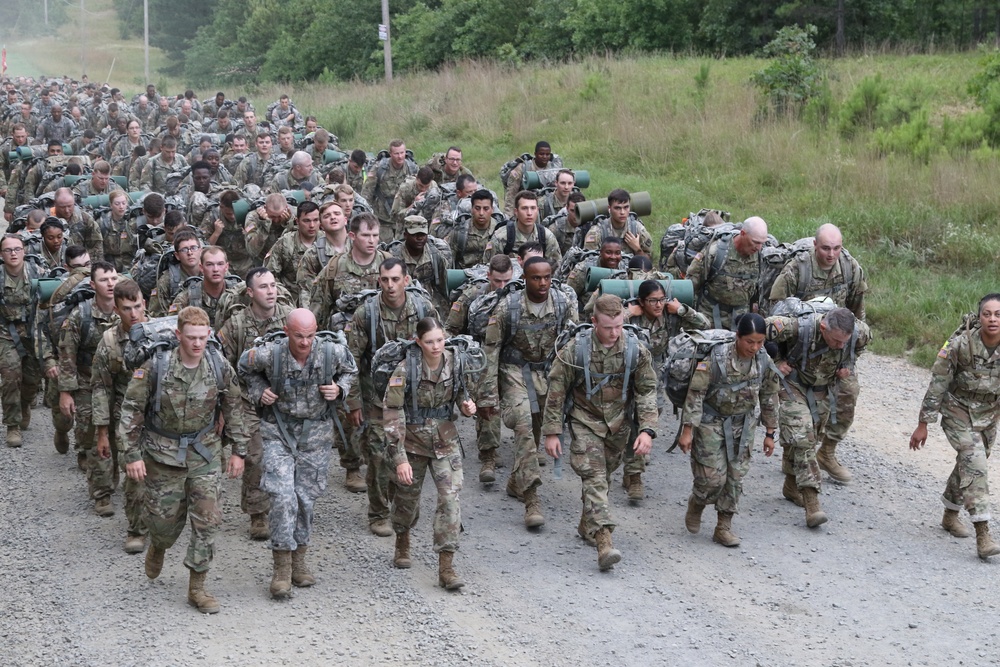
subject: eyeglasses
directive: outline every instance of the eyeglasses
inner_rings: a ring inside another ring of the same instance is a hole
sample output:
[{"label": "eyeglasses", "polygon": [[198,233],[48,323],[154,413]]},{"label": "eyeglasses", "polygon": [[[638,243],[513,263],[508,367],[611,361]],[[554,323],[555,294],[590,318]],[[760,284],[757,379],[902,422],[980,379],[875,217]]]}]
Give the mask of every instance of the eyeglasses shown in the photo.
[{"label": "eyeglasses", "polygon": [[667,299],[665,297],[661,298],[648,298],[644,300],[644,303],[652,305],[660,305],[666,303]]},{"label": "eyeglasses", "polygon": [[188,254],[192,254],[196,252],[200,249],[199,246],[189,246],[183,247],[178,249],[177,252],[182,253]]},{"label": "eyeglasses", "polygon": [[3,253],[11,255],[15,254],[19,254],[24,252],[24,247],[17,247],[15,248],[7,248],[2,250]]},{"label": "eyeglasses", "polygon": [[459,157],[446,157],[445,160],[449,162],[456,162],[461,163],[463,158]]}]

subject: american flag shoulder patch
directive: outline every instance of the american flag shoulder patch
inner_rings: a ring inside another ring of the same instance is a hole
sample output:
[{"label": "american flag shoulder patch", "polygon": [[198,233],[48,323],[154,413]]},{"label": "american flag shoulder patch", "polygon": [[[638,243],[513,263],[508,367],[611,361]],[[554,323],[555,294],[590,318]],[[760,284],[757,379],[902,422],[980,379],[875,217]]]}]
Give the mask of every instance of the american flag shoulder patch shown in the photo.
[{"label": "american flag shoulder patch", "polygon": [[697,363],[696,370],[699,371],[704,371],[708,370],[708,363],[704,361]]},{"label": "american flag shoulder patch", "polygon": [[398,376],[390,378],[389,385],[391,387],[399,387],[403,386],[403,378]]},{"label": "american flag shoulder patch", "polygon": [[133,374],[133,378],[138,379],[143,379],[145,375],[145,370],[141,368],[140,369],[136,369]]}]

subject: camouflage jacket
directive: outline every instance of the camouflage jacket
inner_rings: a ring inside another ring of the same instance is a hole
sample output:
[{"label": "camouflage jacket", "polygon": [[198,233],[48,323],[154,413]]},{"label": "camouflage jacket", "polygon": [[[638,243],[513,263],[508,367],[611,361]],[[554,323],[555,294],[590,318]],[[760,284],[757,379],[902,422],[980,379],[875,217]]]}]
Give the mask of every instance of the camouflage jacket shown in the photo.
[{"label": "camouflage jacket", "polygon": [[304,190],[308,185],[310,190],[316,189],[322,185],[322,176],[314,169],[309,175],[300,179],[293,176],[290,169],[286,169],[277,173],[271,183],[270,188],[270,192],[275,193],[280,193],[287,190]]},{"label": "camouflage jacket", "polygon": [[379,175],[381,160],[369,169],[361,194],[373,206],[375,214],[383,225],[391,221],[394,201],[398,191],[406,179],[414,175],[417,170],[415,164],[408,160],[399,168],[394,168],[388,158],[384,158],[387,165],[381,177]]},{"label": "camouflage jacket", "polygon": [[103,237],[97,223],[91,214],[76,205],[73,212],[69,219],[65,220],[69,245],[80,245],[86,248],[93,263],[103,259]]},{"label": "camouflage jacket", "polygon": [[97,307],[95,299],[91,299],[89,309],[92,321],[88,328],[86,339],[82,339],[83,331],[83,308],[79,305],[74,308],[62,323],[58,338],[59,362],[58,388],[60,392],[70,392],[89,387],[92,369],[93,359],[104,332],[108,329],[118,325],[120,321],[116,313],[104,313]]},{"label": "camouflage jacket", "polygon": [[[864,273],[856,259],[848,257],[843,260],[852,263],[852,276],[850,285],[846,284],[840,260],[829,270],[821,269],[816,262],[814,249],[809,251],[808,256],[788,262],[776,279],[769,295],[769,301],[777,302],[791,296],[796,296],[804,300],[822,296],[830,297],[838,306],[850,309],[858,319],[865,320],[864,296],[868,289]],[[811,265],[811,279],[809,285],[799,286],[800,272],[799,262],[808,261]]]},{"label": "camouflage jacket", "polygon": [[700,425],[706,413],[703,406],[708,405],[711,412],[724,417],[753,413],[759,405],[761,422],[771,431],[778,427],[777,413],[779,385],[779,377],[773,369],[767,368],[762,371],[759,364],[762,359],[760,355],[746,361],[740,361],[736,353],[735,342],[722,344],[719,350],[721,363],[726,372],[725,383],[721,377],[712,377],[719,372],[713,369],[714,361],[707,361],[697,364],[691,379],[683,410],[682,421],[684,425]]},{"label": "camouflage jacket", "polygon": [[936,423],[939,412],[979,432],[994,427],[1000,414],[1000,348],[990,352],[983,343],[979,331],[974,329],[957,334],[947,341],[939,352],[931,371],[932,376],[921,406],[919,421],[923,423]]},{"label": "camouflage jacket", "polygon": [[240,356],[253,346],[255,339],[268,333],[283,330],[288,313],[292,310],[289,306],[280,303],[276,303],[274,316],[263,320],[257,319],[250,307],[241,308],[232,315],[218,331],[217,335],[223,346],[224,353],[227,359],[234,367],[238,367]]},{"label": "camouflage jacket", "polygon": [[151,291],[147,312],[150,317],[161,317],[166,315],[170,306],[182,288],[183,281],[190,277],[182,265],[178,264],[170,264],[160,275],[157,280],[156,285]]},{"label": "camouflage jacket", "polygon": [[109,180],[107,185],[103,191],[97,191],[94,186],[92,179],[80,180],[72,189],[73,193],[81,199],[98,195],[108,195],[112,192],[118,190],[122,190],[121,186],[114,180]]},{"label": "camouflage jacket", "polygon": [[132,373],[126,368],[123,353],[125,345],[129,337],[129,332],[122,329],[119,322],[119,326],[113,326],[104,331],[94,356],[91,379],[92,401],[92,421],[94,426],[107,426],[118,423],[125,394]]},{"label": "camouflage jacket", "polygon": [[[805,347],[805,368],[802,367],[803,359],[787,359],[788,352],[798,341],[801,318],[787,317],[767,317],[767,339],[779,344],[779,355],[775,361],[788,361],[794,371],[786,377],[786,381],[806,388],[813,387],[825,387],[835,381],[837,369],[848,367],[851,353],[850,349],[832,350],[827,345],[819,328],[823,314],[814,314],[810,316],[812,320],[812,338]],[[871,337],[870,329],[864,322],[856,321],[857,340],[854,354],[860,353],[870,341]]]},{"label": "camouflage jacket", "polygon": [[[231,266],[241,268],[251,262],[253,254],[250,249],[250,243],[244,227],[243,228],[235,218],[231,221],[227,220],[223,215],[224,227],[214,245],[220,246],[226,250],[227,258]],[[206,215],[203,219],[202,232],[207,240],[214,232],[214,223],[218,216]]]},{"label": "camouflage jacket", "polygon": [[644,225],[637,216],[631,214],[624,228],[615,228],[609,216],[598,216],[593,222],[584,239],[583,245],[584,249],[599,249],[605,238],[616,237],[622,240],[622,248],[624,252],[633,252],[632,248],[624,240],[625,233],[630,231],[638,234],[641,253],[651,256],[652,244],[652,238]]},{"label": "camouflage jacket", "polygon": [[298,296],[298,304],[304,308],[309,308],[311,304],[311,293],[313,284],[315,280],[332,258],[346,252],[350,252],[351,242],[348,237],[342,250],[338,251],[331,244],[325,235],[319,235],[313,245],[306,249],[297,268],[295,280]]},{"label": "camouflage jacket", "polygon": [[477,282],[466,286],[449,310],[445,327],[449,336],[459,335],[467,333],[469,309],[473,301],[488,290],[490,286],[488,282]]},{"label": "camouflage jacket", "polygon": [[760,254],[756,252],[747,257],[739,253],[734,246],[732,240],[728,241],[729,247],[725,260],[717,273],[713,273],[713,264],[716,260],[721,241],[715,240],[709,246],[707,251],[698,253],[690,263],[686,276],[691,281],[700,312],[711,315],[713,311],[713,305],[718,304],[730,308],[748,308],[759,300]]},{"label": "camouflage jacket", "polygon": [[336,302],[342,295],[357,294],[368,289],[378,289],[378,267],[389,255],[383,251],[377,249],[371,263],[365,266],[360,266],[355,262],[351,253],[347,252],[331,260],[317,276],[310,291],[310,307],[321,327],[325,327],[333,314],[337,312]]},{"label": "camouflage jacket", "polygon": [[114,264],[119,273],[128,272],[136,252],[135,243],[135,237],[129,233],[126,217],[115,222],[109,209],[101,217],[97,222],[102,235],[104,259]]},{"label": "camouflage jacket", "polygon": [[[487,245],[493,234],[493,222],[492,218],[486,228],[480,229],[470,219],[458,222],[462,229],[454,228],[445,236],[445,240],[451,249],[455,268],[466,268],[474,266],[480,263]],[[460,247],[460,241],[464,240],[464,247]]]},{"label": "camouflage jacket", "polygon": [[558,243],[561,252],[564,256],[570,248],[574,246],[578,227],[570,227],[568,223],[568,217],[566,209],[564,208],[552,215],[543,219],[542,224],[547,229],[552,232]]},{"label": "camouflage jacket", "polygon": [[[507,230],[505,225],[501,225],[495,230],[484,248],[481,263],[488,264],[492,257],[499,254],[503,254],[507,241]],[[539,224],[535,225],[531,233],[526,235],[515,225],[514,243],[509,254],[514,259],[518,249],[527,242],[539,242]],[[550,234],[546,234],[544,256],[552,262],[554,267],[558,267],[561,261],[562,255],[558,241]]]},{"label": "camouflage jacket", "polygon": [[452,265],[451,257],[449,252],[443,252],[429,237],[420,257],[414,257],[408,252],[404,243],[400,243],[392,247],[391,254],[405,263],[407,268],[407,272],[413,281],[419,281],[420,285],[429,292],[436,307],[443,311],[450,307],[451,303],[447,296],[447,271]]},{"label": "camouflage jacket", "polygon": [[0,288],[2,295],[0,302],[0,340],[14,342],[11,333],[12,325],[29,354],[34,333],[32,326],[38,298],[31,288],[31,279],[39,277],[39,272],[26,262],[21,277],[12,277],[4,267],[0,264]]},{"label": "camouflage jacket", "polygon": [[296,208],[288,207],[288,219],[282,224],[275,224],[266,215],[262,217],[254,210],[247,215],[245,224],[242,230],[245,246],[250,257],[262,266],[266,255],[274,245],[285,233],[296,230]]},{"label": "camouflage jacket", "polygon": [[399,187],[394,197],[390,214],[392,222],[396,230],[403,230],[404,218],[410,215],[421,215],[430,221],[433,216],[433,211],[424,211],[423,203],[441,199],[441,192],[437,184],[432,180],[426,191],[422,193],[422,199],[419,203],[415,203],[416,198],[421,195],[417,188],[417,181],[415,176],[406,179]]},{"label": "camouflage jacket", "polygon": [[172,173],[186,170],[188,166],[178,150],[172,163],[168,164],[164,161],[162,152],[152,158],[143,166],[141,175],[137,184],[138,188],[145,191],[166,194],[167,177]]},{"label": "camouflage jacket", "polygon": [[221,318],[223,314],[225,302],[239,301],[241,296],[246,290],[246,284],[240,281],[234,285],[224,287],[218,298],[214,297],[204,290],[204,280],[199,276],[197,280],[192,281],[178,292],[168,309],[167,315],[174,315],[187,306],[195,306],[200,308],[208,314],[212,328],[217,330],[222,324]]},{"label": "camouflage jacket", "polygon": [[265,259],[265,265],[274,275],[276,279],[286,287],[296,298],[299,291],[297,280],[297,273],[303,256],[312,245],[306,246],[301,240],[297,230],[291,230],[280,237],[270,250]]}]

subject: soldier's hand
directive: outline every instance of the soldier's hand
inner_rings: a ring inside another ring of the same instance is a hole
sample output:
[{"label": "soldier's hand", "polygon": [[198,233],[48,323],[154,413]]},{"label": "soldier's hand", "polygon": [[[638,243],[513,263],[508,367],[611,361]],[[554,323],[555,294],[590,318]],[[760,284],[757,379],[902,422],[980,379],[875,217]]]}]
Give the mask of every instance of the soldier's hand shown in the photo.
[{"label": "soldier's hand", "polygon": [[5,212],[4,215],[6,221],[8,222],[12,222],[13,218],[13,213],[11,212]]},{"label": "soldier's hand", "polygon": [[255,213],[257,214],[259,218],[264,219],[266,216],[266,208],[262,206],[255,209]]},{"label": "soldier's hand", "polygon": [[[685,425],[682,430],[678,438],[678,445],[682,452],[686,454],[690,453],[693,440],[693,429],[691,425]],[[637,448],[635,453],[638,453]]]},{"label": "soldier's hand", "polygon": [[125,469],[127,476],[134,481],[143,481],[146,476],[146,470],[144,461],[140,460],[130,464],[126,464]]},{"label": "soldier's hand", "polygon": [[72,394],[68,392],[60,392],[59,408],[62,415],[68,418],[72,418],[75,414],[76,411],[75,402]]},{"label": "soldier's hand", "polygon": [[633,445],[634,453],[639,456],[644,456],[649,454],[652,449],[652,437],[646,432],[640,432]]},{"label": "soldier's hand", "polygon": [[552,457],[557,459],[562,457],[562,446],[560,438],[558,435],[547,435],[545,438],[544,445],[547,453]]},{"label": "soldier's hand", "polygon": [[224,231],[225,227],[225,223],[220,217],[213,222],[213,229],[216,234],[220,234]]},{"label": "soldier's hand", "polygon": [[362,412],[360,408],[350,411],[349,418],[352,425],[357,428],[361,427],[363,421],[363,417]]},{"label": "soldier's hand", "polygon": [[243,474],[245,464],[244,457],[234,454],[229,457],[227,468],[227,472],[230,478],[234,479],[239,477]]},{"label": "soldier's hand", "polygon": [[773,453],[775,445],[773,438],[765,436],[763,443],[763,450],[766,457],[770,457]]},{"label": "soldier's hand", "polygon": [[665,308],[669,314],[677,314],[682,304],[678,299],[674,298],[666,302]]},{"label": "soldier's hand", "polygon": [[398,483],[409,486],[413,482],[412,468],[408,461],[400,464],[396,468],[396,474]]},{"label": "soldier's hand", "polygon": [[59,374],[59,370],[58,366],[53,366],[45,371],[45,376],[49,379],[57,379]]},{"label": "soldier's hand", "polygon": [[927,436],[928,435],[926,423],[921,422],[911,435],[909,443],[910,449],[915,451],[920,449],[926,442]]},{"label": "soldier's hand", "polygon": [[636,234],[632,234],[631,232],[626,232],[623,239],[633,252],[633,253],[637,253],[641,250],[641,246],[639,238]]},{"label": "soldier's hand", "polygon": [[851,370],[848,368],[842,368],[837,370],[836,374],[839,379],[844,379],[848,378],[851,374]]},{"label": "soldier's hand", "polygon": [[474,401],[470,399],[462,402],[459,406],[460,410],[464,416],[469,417],[473,416],[477,411],[477,407]]},{"label": "soldier's hand", "polygon": [[336,383],[329,385],[320,385],[319,389],[325,400],[330,401],[335,401],[340,394],[340,388]]},{"label": "soldier's hand", "polygon": [[261,404],[269,406],[274,404],[277,401],[278,397],[270,388],[266,388],[262,394],[260,401]]},{"label": "soldier's hand", "polygon": [[776,367],[782,375],[787,377],[792,371],[791,366],[785,361],[781,361],[776,364]]},{"label": "soldier's hand", "polygon": [[498,410],[495,406],[488,407],[477,407],[477,414],[482,418],[487,420],[493,418],[497,414]]},{"label": "soldier's hand", "polygon": [[107,459],[111,457],[110,443],[108,437],[105,433],[104,435],[98,435],[97,438],[96,447],[98,455],[103,459]]}]

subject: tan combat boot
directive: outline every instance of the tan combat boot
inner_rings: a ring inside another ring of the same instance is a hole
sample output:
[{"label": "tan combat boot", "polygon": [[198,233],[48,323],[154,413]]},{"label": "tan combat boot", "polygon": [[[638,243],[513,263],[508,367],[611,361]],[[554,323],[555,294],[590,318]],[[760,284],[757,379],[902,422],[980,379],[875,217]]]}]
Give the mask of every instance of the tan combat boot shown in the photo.
[{"label": "tan combat boot", "polygon": [[31,411],[30,406],[22,406],[22,417],[19,424],[21,430],[27,430],[30,428],[31,416]]},{"label": "tan combat boot", "polygon": [[249,532],[251,539],[258,541],[269,539],[268,515],[265,513],[258,513],[256,514],[251,514],[251,522]]},{"label": "tan combat boot", "polygon": [[346,471],[345,483],[345,487],[349,492],[356,493],[362,493],[367,491],[367,484],[359,469],[350,469]]},{"label": "tan combat boot", "polygon": [[578,527],[578,534],[588,545],[596,547],[596,542],[592,536],[588,535],[586,531],[584,517],[583,519],[582,515]]},{"label": "tan combat boot", "polygon": [[207,572],[196,572],[192,570],[190,572],[188,598],[189,603],[196,607],[201,612],[207,614],[214,614],[219,612],[220,606],[216,598],[205,590],[205,581]]},{"label": "tan combat boot", "polygon": [[817,461],[821,469],[828,473],[833,480],[840,483],[845,484],[850,482],[852,478],[852,474],[843,466],[838,461],[835,454],[837,443],[825,439],[816,454]]},{"label": "tan combat boot", "polygon": [[141,535],[136,535],[129,533],[124,542],[124,553],[133,554],[141,553],[145,547],[145,536]]},{"label": "tan combat boot", "polygon": [[507,479],[506,492],[509,497],[516,498],[523,501],[523,496],[519,493],[517,491],[515,487],[513,475]]},{"label": "tan combat boot", "polygon": [[685,515],[685,526],[688,531],[693,534],[697,534],[700,530],[702,513],[706,506],[697,501],[692,494],[689,498],[687,511]]},{"label": "tan combat boot", "polygon": [[372,533],[380,537],[388,537],[393,535],[394,533],[389,521],[386,519],[377,519],[377,520],[370,522],[369,528]]},{"label": "tan combat boot", "polygon": [[59,454],[67,454],[70,445],[68,432],[64,431],[56,430],[54,437],[54,447]]},{"label": "tan combat boot", "polygon": [[113,516],[115,512],[111,502],[110,497],[107,496],[100,498],[95,500],[95,512],[98,516],[105,517]]},{"label": "tan combat boot", "polygon": [[307,545],[299,545],[295,551],[291,553],[291,580],[293,585],[297,587],[309,587],[314,585],[317,581],[306,563]]},{"label": "tan combat boot", "polygon": [[795,475],[791,474],[785,474],[785,480],[782,489],[782,493],[783,497],[800,507],[804,507],[803,500],[797,485]]},{"label": "tan combat boot", "polygon": [[409,552],[410,544],[410,537],[409,530],[401,533],[396,534],[395,548],[393,562],[394,567],[401,569],[407,569],[411,567],[411,561]]},{"label": "tan combat boot", "polygon": [[644,499],[644,486],[640,473],[634,473],[636,474],[626,475],[623,481],[623,485],[627,492],[627,496],[630,503],[635,504]]},{"label": "tan combat boot", "polygon": [[145,562],[145,572],[147,577],[151,579],[157,579],[162,570],[165,552],[166,550],[151,544],[147,552]]},{"label": "tan combat boot", "polygon": [[273,599],[280,599],[289,597],[291,593],[291,551],[273,550],[273,572],[269,590]]},{"label": "tan combat boot", "polygon": [[6,440],[7,446],[11,448],[20,448],[23,444],[22,437],[19,426],[13,425],[7,427]]},{"label": "tan combat boot", "polygon": [[740,543],[740,539],[736,534],[732,532],[731,524],[733,513],[728,512],[718,511],[717,525],[713,535],[713,541],[727,547],[737,547]]},{"label": "tan combat boot", "polygon": [[82,450],[77,450],[77,465],[79,470],[85,472],[87,471],[87,460],[86,453]]},{"label": "tan combat boot", "polygon": [[439,585],[448,590],[457,590],[463,587],[465,583],[456,573],[453,568],[453,562],[454,552],[448,551],[441,551],[439,554]]},{"label": "tan combat boot", "polygon": [[805,506],[806,521],[808,527],[813,528],[822,525],[828,521],[826,514],[822,511],[819,502],[817,489],[810,487],[803,487],[799,489]]},{"label": "tan combat boot", "polygon": [[527,528],[537,528],[543,526],[545,522],[541,509],[540,501],[537,494],[537,490],[534,486],[523,494],[525,509],[524,523]]},{"label": "tan combat boot", "polygon": [[614,548],[611,537],[611,533],[607,527],[602,527],[594,536],[598,552],[598,563],[600,571],[606,571],[610,569],[621,560],[621,552]]},{"label": "tan combat boot", "polygon": [[967,538],[971,536],[969,529],[962,524],[958,510],[945,509],[941,525],[948,532],[953,536],[959,538]]},{"label": "tan combat boot", "polygon": [[490,449],[480,452],[481,469],[479,475],[479,482],[488,484],[496,481],[496,449]]},{"label": "tan combat boot", "polygon": [[985,559],[1000,554],[1000,545],[993,541],[989,533],[989,521],[974,522],[977,538],[976,542],[978,555],[981,559]]}]

